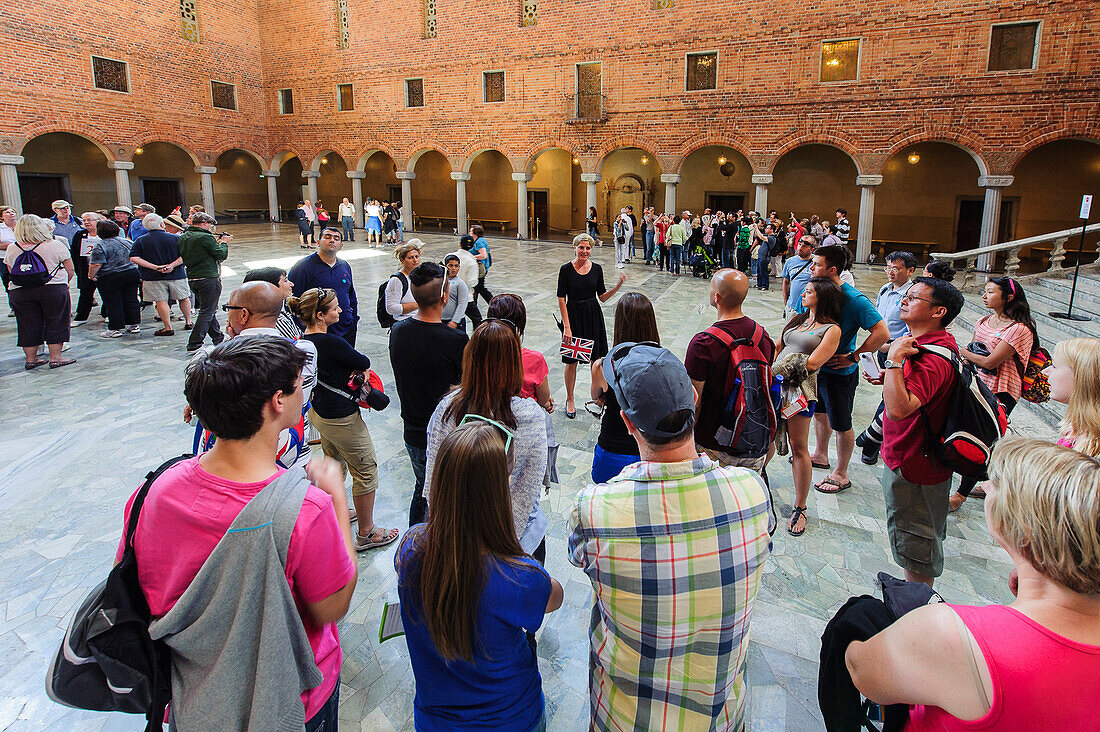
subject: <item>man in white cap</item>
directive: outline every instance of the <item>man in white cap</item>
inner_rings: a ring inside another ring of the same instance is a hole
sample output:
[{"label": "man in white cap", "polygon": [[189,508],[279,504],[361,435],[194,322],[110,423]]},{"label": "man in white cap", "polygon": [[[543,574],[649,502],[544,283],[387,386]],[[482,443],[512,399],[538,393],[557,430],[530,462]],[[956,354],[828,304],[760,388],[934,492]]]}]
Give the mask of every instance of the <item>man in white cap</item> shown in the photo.
[{"label": "man in white cap", "polygon": [[603,373],[618,402],[627,431],[637,442],[641,458],[607,483],[587,486],[577,497],[571,521],[570,562],[584,569],[592,584],[596,599],[590,631],[590,708],[592,729],[742,729],[746,696],[744,674],[750,620],[764,565],[770,552],[771,511],[768,491],[759,476],[745,468],[725,467],[696,451],[694,442],[695,392],[685,367],[669,350],[654,345],[627,342],[617,345],[603,360]]},{"label": "man in white cap", "polygon": [[54,236],[60,238],[68,245],[71,245],[73,236],[83,229],[82,223],[72,216],[72,205],[66,200],[60,199],[55,201],[50,205],[55,214],[51,219],[54,224]]},{"label": "man in white cap", "polygon": [[111,217],[119,227],[124,234],[128,235],[130,222],[134,212],[128,207],[120,204],[115,207],[111,213]]},{"label": "man in white cap", "polygon": [[134,218],[127,231],[128,236],[133,242],[149,231],[143,224],[143,219],[149,214],[155,214],[155,207],[147,203],[142,203],[135,207]]}]

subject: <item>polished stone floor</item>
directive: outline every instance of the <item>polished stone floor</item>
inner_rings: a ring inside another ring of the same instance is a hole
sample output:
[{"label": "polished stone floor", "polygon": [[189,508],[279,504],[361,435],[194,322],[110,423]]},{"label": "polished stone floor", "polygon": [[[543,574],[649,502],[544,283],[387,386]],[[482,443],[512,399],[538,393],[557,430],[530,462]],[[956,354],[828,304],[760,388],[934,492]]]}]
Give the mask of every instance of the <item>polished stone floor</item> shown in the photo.
[{"label": "polished stone floor", "polygon": [[[98,324],[75,329],[70,353],[79,363],[60,370],[24,372],[13,319],[0,317],[0,458],[0,729],[137,730],[143,726],[133,717],[70,710],[50,702],[43,691],[44,673],[73,608],[107,572],[120,534],[123,504],[145,473],[166,458],[190,449],[192,430],[181,422],[185,335],[155,339],[148,309],[142,333],[113,340],[98,339]],[[828,619],[849,596],[873,592],[876,572],[899,573],[887,546],[879,470],[857,462],[851,470],[855,488],[836,497],[810,493],[808,531],[800,538],[790,538],[780,525],[757,601],[749,657],[749,726],[755,730],[822,730],[815,699],[819,637]],[[559,410],[555,416],[562,483],[542,500],[549,518],[547,569],[565,586],[565,603],[540,629],[538,648],[550,731],[583,730],[587,723],[587,624],[592,595],[586,576],[566,561],[567,519],[572,498],[587,478],[598,422],[581,410],[572,422]],[[403,641],[377,642],[383,603],[397,599],[392,547],[359,556],[359,581],[351,610],[340,626],[344,653],[340,715],[344,729],[410,730],[414,684]],[[524,297],[529,313],[525,345],[547,354],[556,404],[564,405],[561,365],[556,366],[555,285],[558,266],[572,256],[567,244],[491,240],[495,262],[486,285],[494,292],[514,292]],[[937,588],[951,602],[980,603],[1007,600],[1008,556],[989,538],[980,501],[971,501],[949,519],[945,572]],[[705,282],[687,275],[676,278],[640,265],[628,265],[624,291],[642,291],[654,301],[664,343],[681,357],[692,335],[712,321]],[[405,528],[412,479],[402,442],[398,407],[367,416],[381,468],[377,515],[381,525]],[[347,245],[361,302],[360,350],[369,355],[386,384],[393,384],[384,332],[376,324],[373,311],[377,285],[397,266],[391,250],[366,249],[361,241]],[[252,224],[228,227],[235,235],[225,273],[225,298],[249,267],[272,262],[287,267],[299,257],[294,227]],[[775,334],[781,326],[780,296],[775,288],[767,294],[752,290],[745,311]],[[770,471],[776,510],[789,516],[792,487],[788,465],[780,457]],[[1033,435],[1054,434],[1024,407],[1014,413],[1014,428]],[[867,424],[879,398],[865,385],[858,391],[855,424]],[[425,235],[427,255],[437,259],[455,247],[453,236]],[[873,293],[883,275],[864,269],[856,271],[859,286]],[[611,248],[595,251],[610,281],[615,272]],[[614,301],[605,309],[610,330]]]}]

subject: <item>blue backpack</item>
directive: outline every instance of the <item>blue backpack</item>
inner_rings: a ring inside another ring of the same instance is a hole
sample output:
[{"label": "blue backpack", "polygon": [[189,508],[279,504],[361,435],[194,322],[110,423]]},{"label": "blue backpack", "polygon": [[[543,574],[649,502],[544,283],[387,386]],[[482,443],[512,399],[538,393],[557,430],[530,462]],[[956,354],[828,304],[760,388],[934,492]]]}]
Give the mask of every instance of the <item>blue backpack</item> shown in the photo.
[{"label": "blue backpack", "polygon": [[50,281],[57,270],[50,272],[43,259],[35,250],[43,242],[39,242],[29,249],[23,249],[22,245],[16,244],[21,252],[10,267],[10,279],[12,283],[20,287],[36,287],[45,285]]}]

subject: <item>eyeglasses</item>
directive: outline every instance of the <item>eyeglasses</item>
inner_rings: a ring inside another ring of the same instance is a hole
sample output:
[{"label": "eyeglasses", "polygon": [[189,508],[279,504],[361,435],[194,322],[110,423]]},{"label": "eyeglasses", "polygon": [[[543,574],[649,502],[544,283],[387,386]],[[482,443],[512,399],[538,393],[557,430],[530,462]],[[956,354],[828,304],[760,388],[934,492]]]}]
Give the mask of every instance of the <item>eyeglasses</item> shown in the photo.
[{"label": "eyeglasses", "polygon": [[510,450],[514,436],[514,433],[501,423],[492,419],[481,415],[471,413],[464,416],[459,423],[459,427],[472,421],[478,421],[487,423],[495,427],[501,431],[505,440],[504,448],[506,453]]},{"label": "eyeglasses", "polygon": [[227,304],[222,306],[223,311],[227,312],[227,313],[233,310],[240,310],[244,311],[249,312],[248,308],[242,306],[238,306]]},{"label": "eyeglasses", "polygon": [[620,344],[614,347],[606,357],[610,363],[613,382],[615,387],[619,387],[616,392],[616,396],[623,395],[622,404],[623,410],[628,408],[625,397],[625,393],[622,390],[618,373],[616,367],[616,360],[623,358],[635,347],[640,346],[648,346],[656,348],[660,347],[658,343],[651,341],[644,341],[642,342],[629,342]]},{"label": "eyeglasses", "polygon": [[909,269],[908,267],[887,265],[884,269],[888,272],[901,272]]},{"label": "eyeglasses", "polygon": [[903,301],[919,300],[926,302],[935,307],[942,307],[942,304],[932,300],[914,295],[911,293],[906,293],[902,298]]}]

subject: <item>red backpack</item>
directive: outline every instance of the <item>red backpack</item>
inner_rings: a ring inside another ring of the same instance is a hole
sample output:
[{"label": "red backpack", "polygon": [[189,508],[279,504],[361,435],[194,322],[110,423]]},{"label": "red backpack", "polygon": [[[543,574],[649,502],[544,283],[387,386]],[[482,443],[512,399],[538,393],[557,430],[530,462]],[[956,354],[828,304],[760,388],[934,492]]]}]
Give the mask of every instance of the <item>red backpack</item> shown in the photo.
[{"label": "red backpack", "polygon": [[724,392],[725,400],[715,437],[724,452],[734,457],[757,458],[765,456],[775,437],[777,425],[777,415],[771,392],[774,379],[770,361],[763,353],[761,345],[767,337],[762,327],[757,324],[751,338],[735,339],[722,329],[715,326],[707,328],[705,332],[723,342],[731,352]]}]

